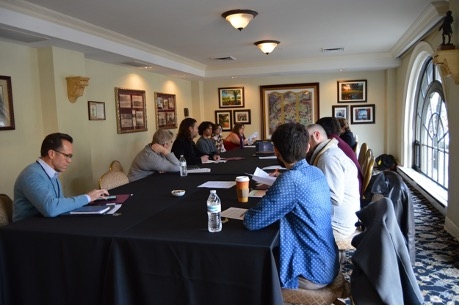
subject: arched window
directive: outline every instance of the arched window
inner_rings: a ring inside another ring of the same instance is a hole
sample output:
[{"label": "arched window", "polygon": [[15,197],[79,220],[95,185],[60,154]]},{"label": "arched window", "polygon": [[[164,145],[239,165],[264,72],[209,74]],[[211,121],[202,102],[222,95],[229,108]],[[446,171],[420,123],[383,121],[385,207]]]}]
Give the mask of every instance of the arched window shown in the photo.
[{"label": "arched window", "polygon": [[414,122],[415,140],[413,145],[414,161],[413,168],[428,177],[442,187],[447,190],[448,186],[449,137],[449,132],[446,107],[443,92],[441,76],[430,56],[425,62],[421,70],[417,85],[415,100]]}]

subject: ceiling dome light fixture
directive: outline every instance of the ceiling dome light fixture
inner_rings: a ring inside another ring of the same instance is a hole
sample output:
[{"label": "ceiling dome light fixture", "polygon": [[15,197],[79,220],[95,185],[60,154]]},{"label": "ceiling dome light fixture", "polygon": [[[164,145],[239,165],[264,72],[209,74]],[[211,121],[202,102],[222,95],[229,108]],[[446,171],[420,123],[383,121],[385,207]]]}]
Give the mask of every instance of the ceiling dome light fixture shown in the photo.
[{"label": "ceiling dome light fixture", "polygon": [[280,42],[281,41],[271,40],[262,40],[254,43],[261,51],[268,55],[269,54],[271,53]]},{"label": "ceiling dome light fixture", "polygon": [[232,26],[239,30],[240,31],[245,28],[254,17],[258,15],[259,14],[255,11],[251,10],[242,10],[236,9],[238,10],[232,10],[222,13],[222,17],[232,24]]}]

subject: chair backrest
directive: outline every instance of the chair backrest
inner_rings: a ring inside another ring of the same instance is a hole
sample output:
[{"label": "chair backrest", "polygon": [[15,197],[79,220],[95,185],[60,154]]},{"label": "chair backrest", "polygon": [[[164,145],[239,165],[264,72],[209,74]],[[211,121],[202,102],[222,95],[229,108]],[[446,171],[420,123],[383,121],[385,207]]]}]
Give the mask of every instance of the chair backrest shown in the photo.
[{"label": "chair backrest", "polygon": [[125,184],[129,183],[129,181],[128,177],[124,172],[115,170],[109,170],[109,171],[105,173],[100,177],[99,182],[99,188],[105,189],[109,190]]},{"label": "chair backrest", "polygon": [[223,142],[224,146],[227,151],[240,148],[240,145],[235,144],[232,142],[225,140],[223,140]]},{"label": "chair backrest", "polygon": [[110,165],[109,168],[109,170],[121,171],[124,172],[123,168],[121,164],[118,160],[113,160]]},{"label": "chair backrest", "polygon": [[0,194],[0,227],[5,226],[12,222],[12,200],[8,195],[4,194]]},{"label": "chair backrest", "polygon": [[367,143],[363,143],[360,148],[360,150],[358,156],[358,161],[362,169],[363,169],[365,159],[367,150],[369,149]]},{"label": "chair backrest", "polygon": [[365,194],[364,193],[371,179],[373,172],[375,161],[373,153],[371,149],[367,149],[365,161],[362,169],[363,173],[362,191],[361,194]]},{"label": "chair backrest", "polygon": [[359,151],[358,153],[359,143],[360,142],[356,141],[354,146],[352,148],[358,158]]}]

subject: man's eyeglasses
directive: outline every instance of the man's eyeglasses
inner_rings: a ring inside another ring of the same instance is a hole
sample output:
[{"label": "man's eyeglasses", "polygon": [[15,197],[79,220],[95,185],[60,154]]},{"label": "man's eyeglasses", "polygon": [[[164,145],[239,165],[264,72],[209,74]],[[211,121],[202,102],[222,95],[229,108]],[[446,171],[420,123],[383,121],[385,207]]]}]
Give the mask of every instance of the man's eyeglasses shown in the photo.
[{"label": "man's eyeglasses", "polygon": [[68,159],[72,159],[73,155],[74,154],[68,154],[61,152],[57,150],[52,150],[54,151],[61,154],[67,158]]}]

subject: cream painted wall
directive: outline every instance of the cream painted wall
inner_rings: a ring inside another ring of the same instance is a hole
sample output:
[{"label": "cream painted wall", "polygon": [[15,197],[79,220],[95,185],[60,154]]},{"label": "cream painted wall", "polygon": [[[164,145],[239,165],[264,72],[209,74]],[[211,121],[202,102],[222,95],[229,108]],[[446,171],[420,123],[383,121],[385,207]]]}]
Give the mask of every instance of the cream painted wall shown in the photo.
[{"label": "cream painted wall", "polygon": [[13,198],[13,190],[14,182],[19,174],[26,165],[34,161],[40,154],[40,149],[43,133],[42,114],[40,102],[40,89],[37,52],[34,48],[22,47],[15,44],[0,42],[0,75],[11,76],[14,108],[15,126],[15,130],[10,130],[0,131],[0,166],[2,175],[0,181],[0,193],[4,193]]},{"label": "cream painted wall", "polygon": [[[87,104],[87,100],[93,101],[105,102],[106,114],[106,120],[100,121],[89,121],[87,113],[80,120],[88,126],[89,138],[92,160],[91,169],[93,169],[93,186],[97,186],[98,179],[107,170],[111,161],[115,159],[121,161],[126,173],[129,169],[132,161],[135,156],[145,145],[151,141],[153,134],[156,130],[156,117],[154,105],[154,92],[176,94],[177,121],[178,125],[184,118],[183,108],[188,106],[193,116],[193,111],[190,105],[191,82],[178,79],[171,79],[158,74],[136,70],[131,68],[111,65],[95,61],[87,60],[86,65],[87,76],[91,78],[86,94],[87,99],[76,102]],[[115,94],[115,87],[140,90],[145,90],[146,96],[147,118],[147,132],[117,134],[117,128]],[[177,129],[173,129],[172,133],[177,134]]]},{"label": "cream painted wall", "polygon": [[[332,105],[339,105],[337,102],[337,80],[367,80],[368,92],[368,101],[364,103],[340,103],[340,105],[349,105],[375,104],[375,124],[356,124],[350,125],[352,131],[357,134],[360,143],[367,142],[376,156],[384,153],[388,153],[387,148],[394,148],[394,138],[390,137],[387,138],[385,134],[386,120],[385,122],[387,103],[386,98],[388,94],[393,95],[393,92],[387,93],[388,90],[394,91],[394,87],[386,88],[386,80],[387,76],[385,71],[366,71],[364,72],[342,72],[326,74],[316,74],[282,77],[273,77],[250,79],[206,80],[204,86],[204,99],[205,103],[203,120],[215,121],[215,110],[219,110],[218,105],[218,88],[243,86],[245,97],[245,109],[251,109],[251,124],[245,126],[245,134],[249,135],[257,130],[261,136],[262,127],[260,97],[260,93],[259,86],[266,85],[284,84],[305,83],[319,83],[320,92],[319,96],[320,104],[320,117],[328,116],[332,116]],[[391,154],[396,154],[392,150]]]}]

